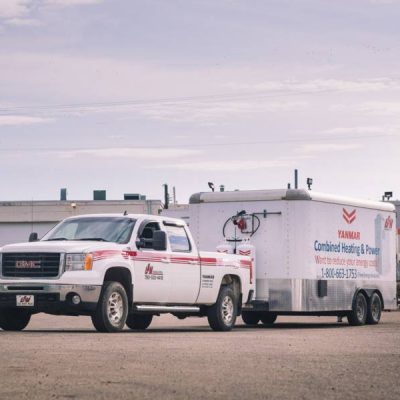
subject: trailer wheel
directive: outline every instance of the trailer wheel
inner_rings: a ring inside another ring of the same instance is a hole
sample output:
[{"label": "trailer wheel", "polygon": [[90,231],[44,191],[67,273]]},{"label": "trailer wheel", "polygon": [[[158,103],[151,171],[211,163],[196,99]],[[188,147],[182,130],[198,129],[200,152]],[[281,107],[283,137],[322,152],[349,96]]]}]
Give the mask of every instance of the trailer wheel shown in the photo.
[{"label": "trailer wheel", "polygon": [[261,318],[261,322],[265,325],[269,325],[274,323],[275,322],[277,318],[277,314],[273,313],[264,313],[266,314],[262,314]]},{"label": "trailer wheel", "polygon": [[219,293],[216,303],[208,308],[208,321],[211,328],[216,331],[228,331],[232,329],[235,323],[237,314],[237,300],[235,299],[234,292],[231,287],[227,286],[222,286]]},{"label": "trailer wheel", "polygon": [[382,303],[379,295],[375,292],[374,292],[369,300],[367,311],[367,316],[366,320],[367,324],[378,324],[380,320],[382,311]]},{"label": "trailer wheel", "polygon": [[260,317],[259,313],[250,311],[243,311],[241,315],[243,322],[247,325],[257,325],[260,319]]},{"label": "trailer wheel", "polygon": [[135,330],[145,330],[150,325],[152,321],[153,315],[149,314],[129,314],[126,321],[126,324],[130,329]]},{"label": "trailer wheel", "polygon": [[31,314],[28,310],[22,309],[4,309],[0,311],[0,328],[6,331],[20,331],[24,329],[28,324],[31,318]]},{"label": "trailer wheel", "polygon": [[99,301],[95,312],[92,316],[92,322],[97,331],[102,332],[118,332],[122,330],[126,322],[128,311],[128,301],[125,289],[119,282],[106,281],[103,286]]},{"label": "trailer wheel", "polygon": [[352,311],[347,314],[347,318],[350,325],[354,326],[358,326],[366,324],[368,306],[367,305],[367,301],[364,295],[360,292],[356,295]]}]

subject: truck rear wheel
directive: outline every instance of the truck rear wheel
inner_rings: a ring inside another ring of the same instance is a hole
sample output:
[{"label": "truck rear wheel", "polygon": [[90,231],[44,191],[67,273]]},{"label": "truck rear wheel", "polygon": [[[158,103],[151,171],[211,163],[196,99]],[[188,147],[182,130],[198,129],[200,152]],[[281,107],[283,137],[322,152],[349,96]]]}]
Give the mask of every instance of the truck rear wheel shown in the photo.
[{"label": "truck rear wheel", "polygon": [[269,325],[273,324],[276,320],[277,318],[277,314],[273,313],[265,313],[261,315],[261,322],[265,325]]},{"label": "truck rear wheel", "polygon": [[97,331],[102,332],[118,332],[122,330],[126,321],[128,313],[128,301],[125,289],[119,282],[106,281],[103,286],[99,301],[95,312],[92,316],[92,322]]},{"label": "truck rear wheel", "polygon": [[358,326],[363,325],[366,323],[367,315],[367,301],[364,295],[360,292],[356,295],[356,297],[353,306],[353,307],[352,311],[347,314],[347,318],[350,325],[354,326]]},{"label": "truck rear wheel", "polygon": [[378,324],[380,320],[382,311],[382,303],[379,295],[375,292],[374,292],[369,300],[368,305],[367,312],[367,316],[366,320],[367,324]]},{"label": "truck rear wheel", "polygon": [[149,314],[129,314],[126,321],[126,325],[131,329],[136,330],[145,330],[150,325],[152,321],[153,315]]},{"label": "truck rear wheel", "polygon": [[243,322],[247,325],[257,325],[260,319],[260,314],[256,312],[248,311],[243,311],[241,315]]},{"label": "truck rear wheel", "polygon": [[6,331],[20,331],[24,329],[28,324],[31,318],[31,314],[28,310],[22,309],[4,309],[0,311],[0,328]]},{"label": "truck rear wheel", "polygon": [[216,331],[228,331],[232,329],[235,323],[237,314],[237,302],[235,298],[234,293],[231,287],[227,286],[222,286],[219,293],[216,303],[208,308],[208,321],[211,328]]}]

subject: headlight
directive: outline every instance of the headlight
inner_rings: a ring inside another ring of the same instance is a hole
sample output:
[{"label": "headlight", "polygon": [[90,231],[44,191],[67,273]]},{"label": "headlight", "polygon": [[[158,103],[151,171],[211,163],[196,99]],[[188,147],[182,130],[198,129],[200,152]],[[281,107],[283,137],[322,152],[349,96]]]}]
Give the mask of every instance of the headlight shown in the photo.
[{"label": "headlight", "polygon": [[65,271],[72,271],[91,270],[92,268],[93,259],[92,254],[88,254],[76,253],[78,254],[71,253],[67,253],[65,259]]}]

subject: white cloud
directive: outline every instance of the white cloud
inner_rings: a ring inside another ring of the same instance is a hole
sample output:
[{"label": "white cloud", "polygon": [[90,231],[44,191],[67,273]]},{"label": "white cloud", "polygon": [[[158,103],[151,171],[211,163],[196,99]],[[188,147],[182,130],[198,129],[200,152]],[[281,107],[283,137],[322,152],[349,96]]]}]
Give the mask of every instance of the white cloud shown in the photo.
[{"label": "white cloud", "polygon": [[273,81],[269,81],[252,84],[234,83],[227,85],[230,89],[241,90],[250,90],[293,93],[302,92],[323,92],[327,91],[350,92],[364,92],[377,91],[391,89],[400,90],[400,79],[380,78],[374,78],[376,79],[352,80],[328,79],[305,80],[303,81],[295,80]]},{"label": "white cloud", "polygon": [[98,4],[104,1],[102,0],[45,0],[44,3],[45,5],[54,6],[65,7],[72,6],[89,5]]},{"label": "white cloud", "polygon": [[[47,54],[13,53],[0,56],[0,84],[24,80],[22,91],[28,94],[39,92],[46,95],[46,102],[54,101],[60,104],[60,99],[67,103],[80,103],[91,102],[87,106],[65,107],[48,107],[47,111],[54,114],[82,115],[90,113],[117,112],[136,117],[141,116],[151,119],[176,122],[198,122],[203,125],[211,125],[216,121],[234,116],[252,116],[256,114],[297,112],[308,108],[309,103],[301,100],[271,99],[256,93],[244,96],[232,94],[216,95],[206,94],[217,89],[226,74],[240,74],[240,71],[229,70],[225,71],[216,71],[213,79],[198,70],[184,70],[130,61],[123,61],[116,59],[96,57],[68,57],[57,53]],[[132,99],[132,92],[136,97]]]},{"label": "white cloud", "polygon": [[54,119],[31,116],[13,115],[0,115],[0,126],[24,125],[28,125],[42,123],[47,123],[53,121],[53,120]]},{"label": "white cloud", "polygon": [[0,0],[0,18],[16,18],[26,16],[29,12],[29,7],[33,0]]},{"label": "white cloud", "polygon": [[300,146],[297,150],[298,152],[308,154],[310,155],[315,153],[332,152],[339,152],[352,150],[357,149],[363,146],[359,143],[346,143],[342,144],[328,143],[311,143],[305,144]]},{"label": "white cloud", "polygon": [[360,111],[377,115],[394,115],[398,116],[400,113],[400,102],[392,102],[378,101],[373,102],[368,102],[358,106],[360,107],[355,108]]},{"label": "white cloud", "polygon": [[50,8],[60,8],[85,5],[94,5],[103,2],[103,0],[25,0],[0,0],[0,21],[3,19],[6,24],[17,26],[40,26],[41,24],[40,20],[31,17],[33,8],[39,10],[44,7]]},{"label": "white cloud", "polygon": [[24,26],[37,27],[42,25],[41,21],[31,18],[12,18],[6,20],[5,23],[9,25],[20,26]]},{"label": "white cloud", "polygon": [[381,132],[383,127],[379,126],[355,126],[351,127],[338,127],[330,129],[328,129],[322,132],[323,133],[333,135],[340,134],[338,135],[344,134],[342,135],[354,134],[375,133]]},{"label": "white cloud", "polygon": [[400,4],[400,1],[398,0],[369,0],[370,3],[380,5],[396,4]]},{"label": "white cloud", "polygon": [[377,126],[369,125],[371,126],[362,126],[342,127],[338,127],[322,131],[323,134],[334,135],[356,135],[373,134],[386,135],[390,135],[394,133],[399,132],[400,127],[396,126],[383,125]]},{"label": "white cloud", "polygon": [[58,157],[65,158],[87,157],[106,158],[128,158],[144,160],[171,159],[178,159],[184,157],[192,156],[201,154],[203,151],[198,150],[175,148],[145,148],[115,147],[117,148],[97,149],[69,150],[56,152]]},{"label": "white cloud", "polygon": [[400,102],[392,101],[371,101],[357,104],[336,104],[329,107],[329,110],[332,112],[348,113],[348,112],[352,113],[356,112],[369,115],[368,116],[374,115],[383,116],[398,116],[400,113]]},{"label": "white cloud", "polygon": [[249,160],[251,161],[243,160],[229,160],[225,161],[221,160],[218,161],[214,160],[208,160],[189,162],[185,162],[177,164],[170,164],[155,166],[155,168],[164,168],[180,170],[193,171],[225,171],[229,172],[238,171],[243,171],[258,170],[274,168],[287,167],[292,165],[292,160],[280,159],[275,160]]},{"label": "white cloud", "polygon": [[209,123],[211,121],[222,118],[228,118],[232,116],[249,116],[254,114],[286,112],[304,110],[309,104],[303,101],[271,101],[257,99],[245,101],[237,101],[228,99],[224,101],[216,101],[202,102],[201,100],[188,103],[180,102],[150,107],[146,106],[139,110],[140,113],[153,119],[173,121],[176,122],[194,122]]}]

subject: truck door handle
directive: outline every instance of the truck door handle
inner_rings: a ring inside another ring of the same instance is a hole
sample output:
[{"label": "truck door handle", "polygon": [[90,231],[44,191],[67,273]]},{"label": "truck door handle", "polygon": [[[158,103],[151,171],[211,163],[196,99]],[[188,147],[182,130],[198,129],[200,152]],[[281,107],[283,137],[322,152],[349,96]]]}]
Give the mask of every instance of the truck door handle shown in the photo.
[{"label": "truck door handle", "polygon": [[189,264],[195,265],[198,264],[198,260],[189,260]]},{"label": "truck door handle", "polygon": [[170,259],[164,258],[162,258],[161,261],[163,263],[170,263]]}]

